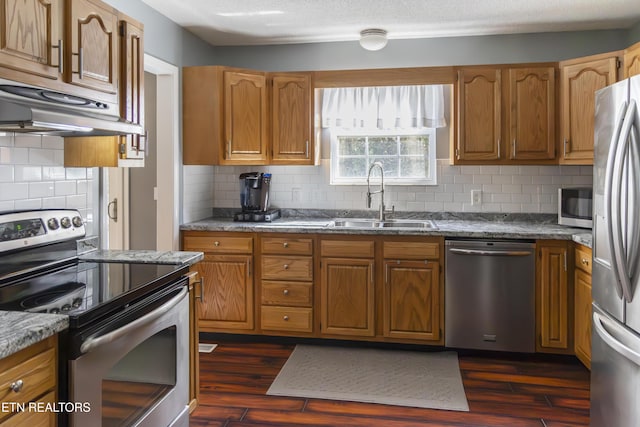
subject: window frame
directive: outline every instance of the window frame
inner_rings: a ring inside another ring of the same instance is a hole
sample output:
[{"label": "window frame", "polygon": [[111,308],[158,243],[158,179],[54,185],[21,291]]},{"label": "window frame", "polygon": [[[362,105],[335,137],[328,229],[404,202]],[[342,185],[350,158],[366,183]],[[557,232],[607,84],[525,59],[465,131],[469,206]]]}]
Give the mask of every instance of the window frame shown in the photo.
[{"label": "window frame", "polygon": [[[330,185],[366,185],[366,176],[358,177],[338,178],[336,174],[340,157],[338,153],[339,137],[378,137],[391,136],[395,137],[408,136],[428,136],[428,154],[426,159],[430,176],[422,178],[405,178],[389,177],[385,174],[385,185],[410,186],[420,185],[429,186],[433,186],[437,185],[436,133],[437,129],[431,128],[387,129],[362,129],[330,128]],[[399,152],[396,156],[400,156]]]}]

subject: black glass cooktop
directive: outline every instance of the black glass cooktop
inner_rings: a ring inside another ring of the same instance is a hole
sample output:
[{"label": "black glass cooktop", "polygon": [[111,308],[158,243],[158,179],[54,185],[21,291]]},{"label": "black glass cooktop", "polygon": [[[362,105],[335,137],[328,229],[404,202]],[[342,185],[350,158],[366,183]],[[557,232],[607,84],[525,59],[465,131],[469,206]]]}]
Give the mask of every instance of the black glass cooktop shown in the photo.
[{"label": "black glass cooktop", "polygon": [[18,279],[0,286],[0,310],[23,311],[66,314],[69,318],[71,328],[79,327],[101,318],[107,314],[118,311],[157,290],[168,287],[187,271],[187,267],[178,265],[147,264],[137,263],[110,263],[74,262],[43,273]]}]

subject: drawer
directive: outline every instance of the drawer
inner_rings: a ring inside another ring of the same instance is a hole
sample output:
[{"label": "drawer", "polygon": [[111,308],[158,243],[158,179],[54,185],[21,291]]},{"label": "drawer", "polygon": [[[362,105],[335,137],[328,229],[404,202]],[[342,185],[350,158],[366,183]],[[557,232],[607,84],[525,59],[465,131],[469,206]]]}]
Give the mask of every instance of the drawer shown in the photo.
[{"label": "drawer", "polygon": [[321,243],[321,257],[348,257],[373,258],[375,253],[374,251],[375,245],[373,241],[355,241],[333,240],[323,240]]},{"label": "drawer", "polygon": [[312,303],[312,293],[313,287],[311,283],[272,281],[262,281],[261,296],[261,300],[262,304],[267,305],[298,306],[307,307],[311,307]]},{"label": "drawer", "polygon": [[312,321],[312,308],[289,307],[267,306],[261,306],[261,329],[266,330],[292,331],[299,332],[312,332],[313,328]]},{"label": "drawer", "polygon": [[263,279],[280,280],[288,280],[313,281],[313,257],[283,256],[261,256],[261,262],[262,270],[261,276]]},{"label": "drawer", "polygon": [[283,238],[277,238],[269,237],[261,239],[261,251],[263,254],[306,255],[312,255],[313,251],[313,239]]},{"label": "drawer", "polygon": [[577,246],[575,249],[575,267],[580,269],[589,274],[591,274],[592,270],[592,251],[590,248],[583,246]]},{"label": "drawer", "polygon": [[183,245],[185,251],[201,251],[211,253],[240,254],[249,254],[253,252],[253,237],[234,237],[217,235],[207,236],[202,235],[194,236],[185,235]]},{"label": "drawer", "polygon": [[[52,411],[34,411],[24,410],[26,411],[17,413],[0,424],[0,427],[22,427],[26,426],[33,427],[51,427],[56,426],[56,412]],[[55,392],[52,391],[41,397],[37,402],[41,403],[54,405],[56,401]]]},{"label": "drawer", "polygon": [[[56,373],[57,363],[55,343],[56,336],[36,344],[10,356],[0,360],[0,403],[4,404],[8,402],[25,403],[34,400],[46,392],[56,388]],[[0,413],[0,417],[7,415]],[[12,389],[12,384],[16,389]]]},{"label": "drawer", "polygon": [[429,242],[401,241],[391,241],[383,243],[383,250],[384,258],[389,259],[439,259],[440,246],[439,243]]}]

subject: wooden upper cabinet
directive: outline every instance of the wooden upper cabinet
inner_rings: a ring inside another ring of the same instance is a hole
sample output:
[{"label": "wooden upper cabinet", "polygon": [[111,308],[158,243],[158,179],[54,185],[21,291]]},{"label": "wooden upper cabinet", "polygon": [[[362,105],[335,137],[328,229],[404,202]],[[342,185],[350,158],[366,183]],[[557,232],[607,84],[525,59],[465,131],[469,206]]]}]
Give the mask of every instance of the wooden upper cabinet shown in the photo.
[{"label": "wooden upper cabinet", "polygon": [[560,162],[572,164],[593,164],[594,121],[595,109],[595,91],[615,83],[619,61],[616,53],[614,53],[561,62],[560,67],[561,79],[560,83],[561,89],[560,99],[561,117],[561,150]]},{"label": "wooden upper cabinet", "polygon": [[[0,28],[0,64],[4,67],[20,72],[24,72],[49,79],[58,79],[61,73],[59,57],[63,35],[62,24],[62,0],[0,0],[0,19],[2,20]],[[8,74],[9,79],[21,81],[19,74],[15,76]]]},{"label": "wooden upper cabinet", "polygon": [[508,105],[507,124],[509,139],[508,158],[512,160],[551,160],[555,158],[555,71],[553,67],[533,67],[531,68],[511,68],[507,70],[508,80]]},{"label": "wooden upper cabinet", "polygon": [[268,125],[267,82],[264,73],[259,72],[253,73],[229,71],[224,71],[224,152],[222,164],[237,164],[236,161],[243,163],[249,162],[267,163],[268,159],[267,153]]},{"label": "wooden upper cabinet", "polygon": [[72,84],[110,94],[118,94],[118,20],[117,11],[103,3],[89,0],[67,0],[66,5],[68,36],[66,45],[68,64],[65,71],[66,75],[66,81]]},{"label": "wooden upper cabinet", "polygon": [[640,74],[640,42],[638,42],[624,50],[623,57],[624,55],[623,62],[624,63],[623,70],[623,77],[626,78],[636,75]]},{"label": "wooden upper cabinet", "polygon": [[272,73],[270,76],[272,84],[271,100],[272,110],[272,132],[271,141],[272,149],[271,164],[314,164],[312,145],[312,101],[311,75],[307,73]]},{"label": "wooden upper cabinet", "polygon": [[466,68],[458,70],[457,92],[458,130],[457,146],[455,150],[455,161],[497,161],[501,157],[500,148],[502,125],[501,117],[502,113],[501,92],[501,69],[483,68]]},{"label": "wooden upper cabinet", "polygon": [[[139,124],[144,127],[144,34],[143,25],[126,16],[120,15],[120,116],[133,123]],[[129,135],[121,137],[120,166],[144,166],[145,155],[147,140],[146,136],[138,135]]]}]

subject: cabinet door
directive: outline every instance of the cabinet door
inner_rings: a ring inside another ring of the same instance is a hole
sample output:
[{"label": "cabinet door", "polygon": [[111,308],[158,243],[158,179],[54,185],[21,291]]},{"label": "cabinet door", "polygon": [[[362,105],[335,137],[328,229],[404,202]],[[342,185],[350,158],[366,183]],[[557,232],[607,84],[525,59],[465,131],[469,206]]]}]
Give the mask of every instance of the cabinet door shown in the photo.
[{"label": "cabinet door", "polygon": [[189,273],[189,299],[190,319],[189,323],[190,327],[189,342],[189,362],[190,372],[189,395],[189,402],[190,412],[194,410],[197,405],[199,397],[199,339],[198,316],[198,301],[202,301],[202,283],[197,272],[193,271]]},{"label": "cabinet door", "polygon": [[500,159],[501,131],[502,127],[501,123],[501,71],[497,69],[470,69],[458,70],[458,98],[457,102],[458,116],[458,141],[455,156],[456,160],[465,161],[495,161]]},{"label": "cabinet door", "polygon": [[239,255],[213,255],[205,254],[204,260],[195,265],[195,269],[203,280],[203,291],[201,299],[198,303],[199,325],[201,331],[230,330],[250,330],[254,328],[254,317],[253,286],[251,270],[251,256]]},{"label": "cabinet door", "polygon": [[539,342],[540,349],[571,350],[570,343],[570,303],[569,298],[572,293],[570,293],[567,267],[568,263],[568,245],[564,242],[539,242],[538,246],[537,283],[537,303]]},{"label": "cabinet door", "polygon": [[440,339],[440,320],[439,264],[435,262],[403,261],[386,260],[384,266],[385,270],[384,319],[384,335],[387,337],[436,341]]},{"label": "cabinet door", "polygon": [[[59,79],[59,56],[62,36],[61,25],[61,12],[62,0],[0,0],[0,16],[2,21],[0,27],[0,63],[3,67],[40,76],[51,79]],[[20,81],[20,77],[17,72],[15,77],[8,75],[10,79]]]},{"label": "cabinet door", "polygon": [[640,42],[635,44],[624,50],[624,57],[623,61],[624,65],[624,71],[623,75],[625,79],[626,78],[636,75],[640,74]]},{"label": "cabinet door", "polygon": [[356,336],[374,336],[375,332],[374,323],[374,286],[373,271],[374,261],[370,259],[357,259],[323,258],[321,272],[321,333],[326,334],[332,334]]},{"label": "cabinet door", "polygon": [[574,302],[575,306],[574,314],[575,332],[574,338],[575,340],[574,347],[576,356],[590,369],[591,355],[592,303],[592,293],[591,276],[582,270],[576,269],[574,285],[575,287],[575,298]]},{"label": "cabinet door", "polygon": [[553,67],[544,67],[542,68],[514,68],[508,70],[509,111],[507,120],[509,132],[509,160],[542,160],[555,158],[555,73]]},{"label": "cabinet door", "polygon": [[[120,115],[128,121],[144,126],[144,42],[142,24],[138,24],[125,20],[120,20],[121,31],[120,46],[121,50],[120,59]],[[136,135],[122,136],[119,166],[144,166],[145,153],[147,140],[146,136]]]},{"label": "cabinet door", "polygon": [[70,55],[70,61],[66,71],[66,79],[69,83],[110,94],[118,94],[118,52],[117,45],[118,37],[117,14],[115,10],[102,3],[85,0],[67,0],[67,25],[69,41],[66,55]]},{"label": "cabinet door", "polygon": [[618,61],[616,56],[566,65],[561,65],[561,141],[563,145],[561,161],[564,163],[593,164],[593,156],[595,101],[595,91],[614,83],[616,79]]},{"label": "cabinet door", "polygon": [[310,74],[300,74],[285,73],[271,75],[272,83],[272,153],[271,164],[313,164],[312,136],[311,125],[312,127],[311,83]]},{"label": "cabinet door", "polygon": [[246,164],[267,163],[268,122],[267,107],[266,79],[263,73],[254,74],[226,71],[224,77],[224,164]]}]

